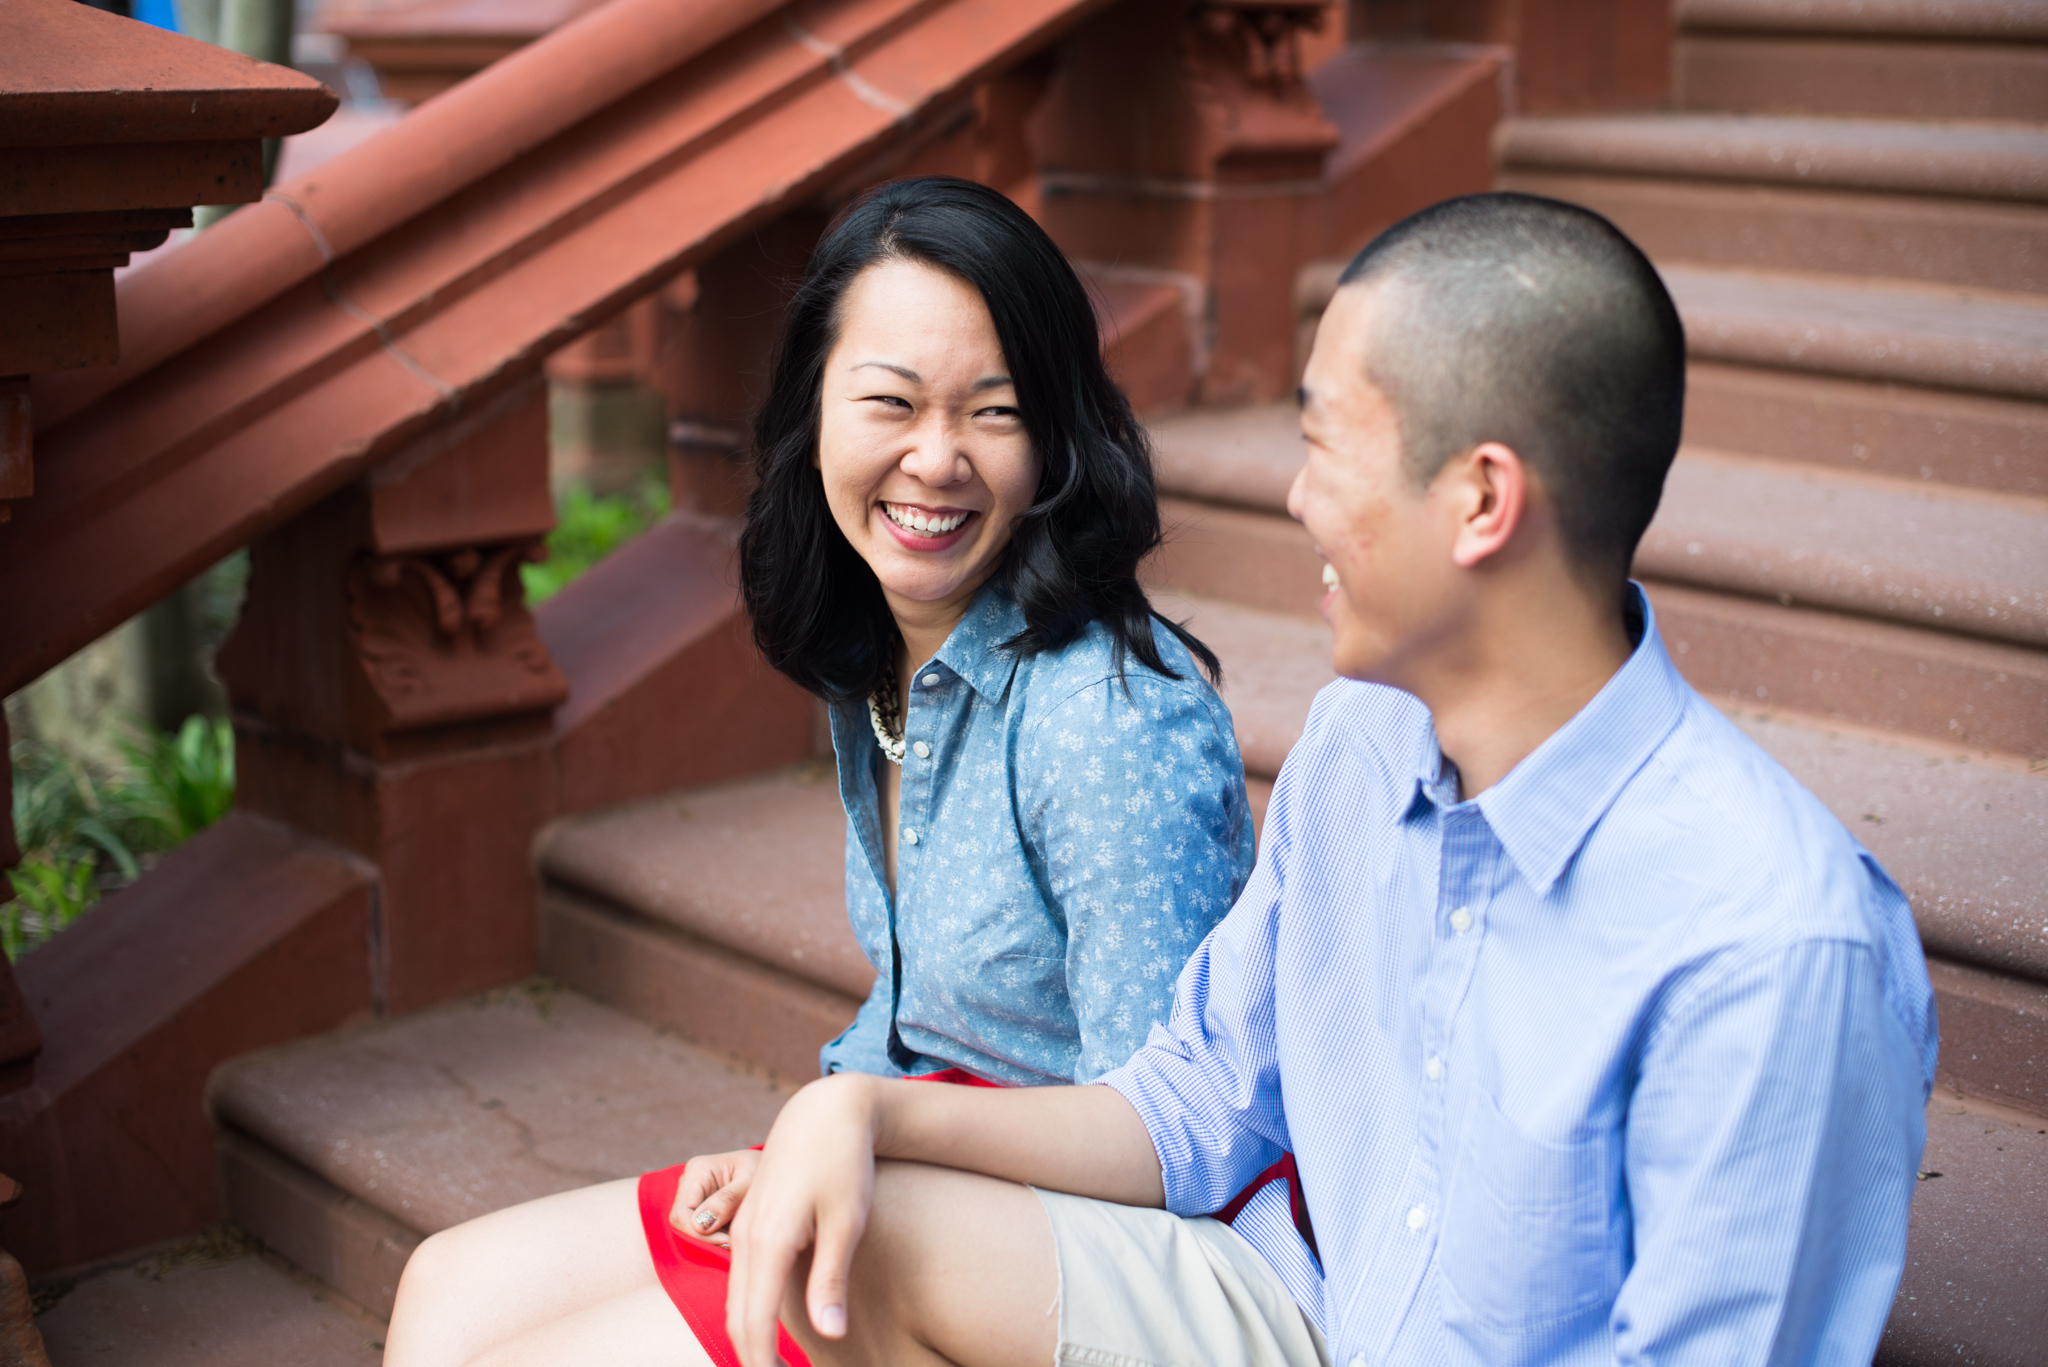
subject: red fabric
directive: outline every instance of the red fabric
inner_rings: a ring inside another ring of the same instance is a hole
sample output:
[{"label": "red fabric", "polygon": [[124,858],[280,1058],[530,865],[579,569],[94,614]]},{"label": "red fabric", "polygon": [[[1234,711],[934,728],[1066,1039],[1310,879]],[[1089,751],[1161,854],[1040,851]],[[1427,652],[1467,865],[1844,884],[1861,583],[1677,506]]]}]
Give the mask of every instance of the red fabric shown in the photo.
[{"label": "red fabric", "polygon": [[[668,1220],[685,1165],[643,1174],[638,1187],[640,1212],[650,1251],[660,1283],[717,1367],[739,1367],[738,1355],[725,1330],[725,1310],[731,1257],[723,1248],[679,1231]],[[1234,1219],[1258,1191],[1273,1180],[1289,1181],[1296,1224],[1314,1252],[1315,1243],[1292,1154],[1271,1165],[1215,1217],[1227,1223]],[[956,1068],[921,1076],[914,1080],[994,1088],[1006,1086]],[[778,1325],[778,1350],[789,1367],[811,1367],[807,1357],[782,1326]]]},{"label": "red fabric", "polygon": [[[725,1330],[726,1293],[730,1274],[730,1255],[724,1249],[674,1229],[668,1218],[685,1165],[678,1165],[641,1176],[638,1189],[640,1211],[649,1247],[660,1282],[712,1361],[720,1367],[740,1367],[737,1353]],[[778,1351],[789,1367],[809,1367],[809,1360],[783,1327],[778,1324]]]},{"label": "red fabric", "polygon": [[[639,1207],[650,1252],[660,1283],[717,1367],[740,1367],[736,1351],[725,1330],[725,1312],[731,1257],[725,1249],[677,1230],[668,1219],[685,1166],[681,1165],[641,1175],[638,1188]],[[914,1079],[958,1085],[1000,1088],[1004,1085],[955,1068]],[[807,1357],[782,1326],[778,1324],[778,1350],[789,1367],[810,1367]]]}]

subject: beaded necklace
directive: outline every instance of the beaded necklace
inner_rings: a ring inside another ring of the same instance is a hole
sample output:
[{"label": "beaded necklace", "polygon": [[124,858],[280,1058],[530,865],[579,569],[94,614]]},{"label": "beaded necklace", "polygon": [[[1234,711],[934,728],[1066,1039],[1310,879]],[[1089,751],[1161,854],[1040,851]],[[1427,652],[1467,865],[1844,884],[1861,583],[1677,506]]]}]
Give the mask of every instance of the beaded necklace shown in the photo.
[{"label": "beaded necklace", "polygon": [[887,758],[900,767],[904,763],[906,744],[900,719],[896,716],[900,694],[893,653],[886,666],[882,686],[868,697],[868,709],[872,729],[879,747]]}]

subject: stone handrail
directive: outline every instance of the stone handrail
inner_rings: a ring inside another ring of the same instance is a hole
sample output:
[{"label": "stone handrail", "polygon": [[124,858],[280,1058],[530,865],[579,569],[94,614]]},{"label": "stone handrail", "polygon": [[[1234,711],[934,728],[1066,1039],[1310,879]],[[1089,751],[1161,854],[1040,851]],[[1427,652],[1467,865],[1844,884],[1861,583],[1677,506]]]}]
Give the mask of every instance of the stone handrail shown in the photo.
[{"label": "stone handrail", "polygon": [[50,475],[0,542],[0,692],[14,689],[224,554],[317,502],[384,458],[535,374],[546,355],[743,231],[830,183],[943,104],[1099,5],[1099,0],[846,0],[796,5],[760,0],[614,0],[424,105],[399,125],[236,215],[168,259],[122,282],[122,363],[107,370],[35,381],[35,409]]}]

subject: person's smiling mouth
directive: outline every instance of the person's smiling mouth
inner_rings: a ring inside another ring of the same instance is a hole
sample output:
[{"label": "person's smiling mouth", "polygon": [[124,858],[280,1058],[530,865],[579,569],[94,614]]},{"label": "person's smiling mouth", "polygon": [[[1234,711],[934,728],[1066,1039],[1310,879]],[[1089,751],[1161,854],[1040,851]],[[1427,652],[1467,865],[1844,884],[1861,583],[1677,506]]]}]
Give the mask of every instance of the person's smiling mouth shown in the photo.
[{"label": "person's smiling mouth", "polygon": [[957,531],[974,515],[970,510],[950,509],[928,510],[913,505],[885,502],[879,504],[885,515],[895,527],[914,537],[925,539],[940,539]]}]

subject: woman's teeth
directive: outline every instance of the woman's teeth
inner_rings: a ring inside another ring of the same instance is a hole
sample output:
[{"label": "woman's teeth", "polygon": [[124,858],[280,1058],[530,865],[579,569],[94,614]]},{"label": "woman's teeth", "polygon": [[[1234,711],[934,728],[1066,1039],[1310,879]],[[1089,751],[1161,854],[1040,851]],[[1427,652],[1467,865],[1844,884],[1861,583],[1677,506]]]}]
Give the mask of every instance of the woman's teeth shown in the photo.
[{"label": "woman's teeth", "polygon": [[1326,589],[1334,589],[1338,587],[1340,582],[1338,574],[1333,565],[1326,562],[1322,569],[1322,582]]},{"label": "woman's teeth", "polygon": [[928,537],[935,537],[949,533],[961,526],[970,514],[963,512],[943,514],[927,514],[917,509],[884,503],[882,507],[885,513],[896,525]]}]

